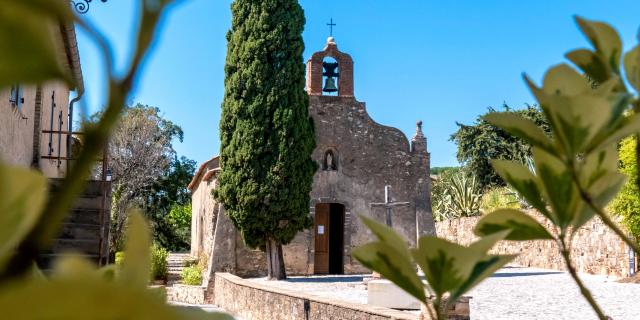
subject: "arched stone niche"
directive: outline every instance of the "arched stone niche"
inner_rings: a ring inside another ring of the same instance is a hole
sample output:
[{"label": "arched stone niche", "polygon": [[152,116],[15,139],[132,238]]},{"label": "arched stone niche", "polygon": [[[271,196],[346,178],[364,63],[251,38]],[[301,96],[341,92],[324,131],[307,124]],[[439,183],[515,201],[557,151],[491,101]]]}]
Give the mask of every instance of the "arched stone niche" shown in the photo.
[{"label": "arched stone niche", "polygon": [[338,159],[336,151],[333,149],[328,149],[324,152],[322,162],[322,170],[327,171],[336,171],[338,168]]}]

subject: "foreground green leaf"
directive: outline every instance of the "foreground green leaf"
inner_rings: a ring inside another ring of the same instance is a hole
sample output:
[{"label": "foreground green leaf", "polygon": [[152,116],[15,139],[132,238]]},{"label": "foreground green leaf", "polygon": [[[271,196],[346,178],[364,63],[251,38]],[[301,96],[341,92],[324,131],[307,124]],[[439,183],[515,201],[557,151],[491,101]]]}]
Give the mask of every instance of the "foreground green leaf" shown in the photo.
[{"label": "foreground green leaf", "polygon": [[372,242],[354,249],[352,253],[353,257],[369,269],[377,272],[422,302],[426,302],[425,288],[417,273],[415,266],[411,260],[403,256],[399,256],[393,247],[384,242]]},{"label": "foreground green leaf", "polygon": [[610,76],[610,70],[607,65],[602,62],[595,53],[590,50],[586,49],[577,49],[569,52],[564,56],[582,70],[594,80],[601,83],[607,80]]},{"label": "foreground green leaf", "polygon": [[372,219],[362,215],[359,215],[360,218],[363,222],[375,235],[380,241],[393,248],[396,253],[404,257],[409,258],[410,254],[407,245],[407,241],[401,236],[391,228],[385,224],[380,223]]},{"label": "foreground green leaf", "polygon": [[474,229],[474,233],[479,236],[484,236],[506,230],[511,230],[505,238],[507,240],[513,240],[518,241],[542,239],[553,239],[552,235],[537,221],[520,210],[510,209],[500,209],[482,217],[477,223]]},{"label": "foreground green leaf", "polygon": [[6,286],[0,293],[0,308],[4,319],[38,320],[43,319],[51,319],[82,320],[89,319],[184,320],[209,319],[213,320],[234,319],[229,315],[217,313],[210,313],[194,308],[183,308],[167,305],[163,298],[155,292],[144,287],[131,286],[117,281],[108,281],[96,276],[78,272],[75,276],[71,275],[53,278],[49,281],[37,281],[21,282]]},{"label": "foreground green leaf", "polygon": [[515,136],[523,139],[529,143],[553,152],[553,145],[551,141],[538,126],[532,121],[516,114],[503,112],[496,112],[488,114],[484,117],[486,121],[510,133]]},{"label": "foreground green leaf", "polygon": [[0,270],[3,270],[4,264],[20,242],[31,230],[35,225],[40,217],[47,197],[47,180],[43,175],[33,170],[27,168],[8,166],[0,164]]},{"label": "foreground green leaf", "polygon": [[525,198],[528,203],[544,215],[551,219],[549,212],[547,210],[546,205],[542,197],[542,192],[538,184],[536,176],[525,166],[518,162],[505,160],[492,160],[491,164],[499,175],[523,197]]},{"label": "foreground green leaf", "polygon": [[460,286],[468,277],[481,253],[473,252],[467,248],[452,242],[432,236],[424,236],[419,239],[419,248],[411,250],[414,259],[418,264],[425,275],[425,277],[431,288],[437,296],[441,296],[450,291]]},{"label": "foreground green leaf", "polygon": [[60,29],[60,24],[66,22],[72,17],[67,3],[61,1],[27,0],[16,1],[8,0],[0,0],[0,48],[4,48],[0,52],[0,88],[7,87],[17,83],[28,83],[33,84],[58,79],[71,83],[71,78],[58,61],[56,47],[52,33]]},{"label": "foreground green leaf", "polygon": [[640,45],[635,47],[624,55],[624,64],[625,74],[628,81],[635,89],[635,90],[640,91]]},{"label": "foreground green leaf", "polygon": [[148,284],[151,274],[151,257],[150,253],[151,239],[149,229],[141,213],[134,211],[129,214],[129,221],[126,234],[126,244],[124,254],[126,258],[121,269],[121,279],[123,282],[144,287]]},{"label": "foreground green leaf", "polygon": [[[581,30],[591,43],[595,49],[595,53],[602,62],[612,73],[619,74],[620,58],[622,54],[622,42],[618,34],[613,27],[606,23],[587,19],[580,17],[576,17],[576,21]],[[594,79],[601,83],[610,77],[603,77],[605,78]]]},{"label": "foreground green leaf", "polygon": [[478,284],[495,273],[497,271],[513,260],[518,255],[490,255],[477,263],[468,279],[455,291],[451,293],[452,300],[455,301]]}]

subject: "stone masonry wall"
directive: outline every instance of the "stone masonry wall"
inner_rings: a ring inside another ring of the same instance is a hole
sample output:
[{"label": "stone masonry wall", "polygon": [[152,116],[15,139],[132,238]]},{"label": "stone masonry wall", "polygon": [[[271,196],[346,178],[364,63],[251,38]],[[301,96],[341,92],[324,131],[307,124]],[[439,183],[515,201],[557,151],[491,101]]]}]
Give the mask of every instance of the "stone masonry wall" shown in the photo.
[{"label": "stone masonry wall", "polygon": [[[343,261],[345,274],[368,272],[350,256],[352,248],[362,245],[374,239],[373,235],[364,225],[358,215],[370,216],[381,222],[385,220],[385,210],[381,208],[370,208],[371,203],[384,201],[384,186],[390,184],[393,201],[410,201],[410,206],[395,208],[393,212],[393,228],[407,239],[408,243],[415,244],[416,234],[433,234],[435,229],[428,203],[429,195],[429,156],[426,149],[426,140],[412,144],[400,130],[376,123],[367,113],[365,104],[353,98],[311,95],[310,100],[310,115],[314,118],[316,147],[311,157],[320,165],[318,170],[314,176],[310,207],[311,214],[315,215],[316,205],[320,203],[339,203],[345,206]],[[291,243],[284,247],[284,257],[289,274],[310,274],[314,272],[315,230],[311,229],[299,233]],[[327,151],[332,151],[335,167],[332,171],[323,167]]]},{"label": "stone masonry wall", "polygon": [[233,315],[252,320],[318,320],[339,319],[362,320],[384,320],[388,319],[409,320],[417,320],[419,316],[409,313],[381,307],[349,303],[281,289],[276,289],[248,281],[227,273],[215,273],[215,287],[214,304]]},{"label": "stone masonry wall", "polygon": [[[598,218],[594,218],[576,233],[571,254],[573,262],[579,272],[610,276],[618,278],[628,276],[629,268],[628,252],[625,244]],[[554,241],[525,241],[524,242],[504,241],[499,243],[493,251],[502,254],[520,254],[513,262],[522,266],[566,270],[566,268]],[[435,224],[438,236],[464,245],[468,244],[478,238],[473,234],[473,229],[480,217],[468,217],[439,222]],[[550,229],[551,225],[542,215],[534,211],[528,211],[530,215],[543,224],[546,228]]]}]

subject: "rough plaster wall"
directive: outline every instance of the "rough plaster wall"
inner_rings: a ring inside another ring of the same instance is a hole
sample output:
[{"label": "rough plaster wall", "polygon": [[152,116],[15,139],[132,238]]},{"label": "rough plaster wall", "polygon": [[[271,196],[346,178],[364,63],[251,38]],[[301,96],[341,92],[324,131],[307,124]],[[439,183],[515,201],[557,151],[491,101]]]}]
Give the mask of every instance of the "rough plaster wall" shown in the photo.
[{"label": "rough plaster wall", "polygon": [[[217,216],[220,206],[215,200],[212,193],[217,184],[217,180],[214,175],[211,179],[205,180],[201,180],[192,191],[192,209],[191,238],[191,255],[197,257],[202,254],[208,258],[211,254],[213,247],[214,233]],[[202,174],[206,173],[208,170],[212,170],[218,167],[218,160],[205,163]]]},{"label": "rough plaster wall", "polygon": [[[45,83],[42,87],[41,122],[40,126],[41,130],[68,131],[69,99],[70,91],[66,84],[60,81],[53,81]],[[67,157],[67,136],[63,134],[40,134],[40,155],[46,155]],[[65,47],[61,29],[57,24],[51,27],[51,35],[56,47],[56,51],[59,64],[65,68],[71,74],[71,68]],[[63,160],[40,159],[39,164],[40,170],[48,177],[61,177],[65,176],[67,163]],[[53,124],[51,117],[53,110]],[[55,91],[54,100],[52,97]],[[52,106],[55,101],[55,108]]]},{"label": "rough plaster wall", "polygon": [[[627,277],[629,270],[629,263],[628,254],[625,244],[598,218],[594,218],[579,230],[574,237],[571,255],[576,269],[580,272],[618,277]],[[552,241],[528,241],[522,242],[502,241],[494,248],[493,252],[503,254],[520,254],[513,262],[523,266],[565,270],[565,266],[556,244]],[[473,234],[473,229],[480,217],[469,217],[438,222],[436,225],[438,236],[462,244],[467,245],[478,238]],[[551,224],[538,213],[530,210],[529,214],[550,230]]]},{"label": "rough plaster wall", "polygon": [[[364,103],[344,97],[310,96],[310,113],[315,122],[317,147],[312,156],[321,167],[314,177],[311,195],[310,212],[314,214],[316,204],[325,202],[342,203],[345,207],[345,226],[343,259],[345,273],[361,273],[369,271],[351,258],[351,249],[373,240],[373,236],[358,218],[360,214],[384,221],[386,211],[382,208],[370,209],[370,202],[384,202],[384,185],[391,185],[393,200],[411,202],[411,206],[395,208],[393,212],[393,227],[404,236],[409,244],[415,245],[416,234],[435,234],[429,199],[429,156],[426,150],[426,142],[415,144],[411,149],[408,139],[400,130],[375,123],[366,112]],[[220,213],[217,217],[218,223],[204,229],[206,236],[212,235],[215,239],[213,245],[204,244],[206,248],[214,248],[214,253],[210,258],[213,272],[219,266],[231,271],[247,274],[254,268],[264,267],[264,253],[245,249],[230,221]],[[306,230],[299,233],[290,244],[286,245],[283,252],[288,274],[311,274],[314,270],[314,230]],[[209,201],[211,192],[210,188],[203,188],[202,181],[193,194],[193,211],[192,236],[192,248],[202,248],[202,244],[197,244],[199,232],[197,214],[207,217],[216,204]],[[337,170],[333,171],[321,170],[325,152],[330,149],[334,152]],[[255,269],[256,273],[261,273],[264,269]],[[229,239],[235,239],[232,245]]]},{"label": "rough plaster wall", "polygon": [[[49,82],[42,86],[42,96],[41,115],[40,119],[41,123],[41,130],[68,131],[69,90],[64,83],[58,82]],[[66,157],[67,151],[66,141],[67,136],[63,134],[40,133],[40,155]],[[66,170],[66,161],[62,160],[59,164],[57,160],[45,159],[40,158],[39,161],[40,170],[48,177],[64,177]],[[62,125],[60,125],[59,120],[60,112],[62,112]],[[53,124],[51,120],[53,110]],[[52,106],[55,100],[55,107]]]},{"label": "rough plaster wall", "polygon": [[267,275],[266,253],[258,249],[249,249],[244,244],[241,235],[234,229],[236,242],[235,246],[236,254],[236,274],[241,277],[262,277]]},{"label": "rough plaster wall", "polygon": [[[345,241],[344,262],[345,273],[367,272],[366,270],[351,258],[351,249],[373,240],[372,234],[362,223],[358,215],[373,217],[379,221],[385,221],[386,210],[382,208],[370,208],[370,202],[384,202],[384,185],[391,185],[392,200],[412,202],[410,206],[394,208],[392,220],[394,229],[403,235],[411,245],[415,244],[417,232],[433,234],[434,227],[430,213],[426,212],[428,200],[428,155],[425,150],[416,149],[412,153],[408,140],[404,134],[397,129],[381,125],[373,121],[366,112],[365,105],[352,98],[325,96],[310,96],[310,113],[314,120],[317,145],[312,157],[321,166],[314,178],[310,209],[313,215],[316,203],[333,202],[345,205]],[[291,244],[285,247],[285,259],[293,273],[313,273],[314,250],[313,231],[304,231]],[[337,164],[337,170],[333,171],[322,170],[326,150],[332,150]],[[421,226],[431,226],[423,230],[416,230],[417,219]],[[306,257],[301,252],[306,248]],[[302,264],[306,258],[307,265]]]},{"label": "rough plaster wall", "polygon": [[0,91],[0,159],[9,164],[22,166],[26,167],[30,166],[33,153],[33,136],[34,114],[36,99],[36,86],[24,86],[24,103],[20,110],[10,102],[11,94],[10,88]]}]

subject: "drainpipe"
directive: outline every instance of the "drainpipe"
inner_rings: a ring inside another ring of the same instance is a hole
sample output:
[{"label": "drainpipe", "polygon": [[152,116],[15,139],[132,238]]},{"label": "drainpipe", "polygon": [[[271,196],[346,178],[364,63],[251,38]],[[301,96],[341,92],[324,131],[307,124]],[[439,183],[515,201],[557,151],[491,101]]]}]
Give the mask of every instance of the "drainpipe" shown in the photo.
[{"label": "drainpipe", "polygon": [[77,96],[70,101],[68,115],[68,126],[67,143],[66,141],[67,147],[67,162],[66,160],[67,166],[67,174],[70,170],[71,156],[71,147],[73,127],[73,110],[74,104],[80,100],[84,94],[84,90],[80,90],[77,94]]}]

